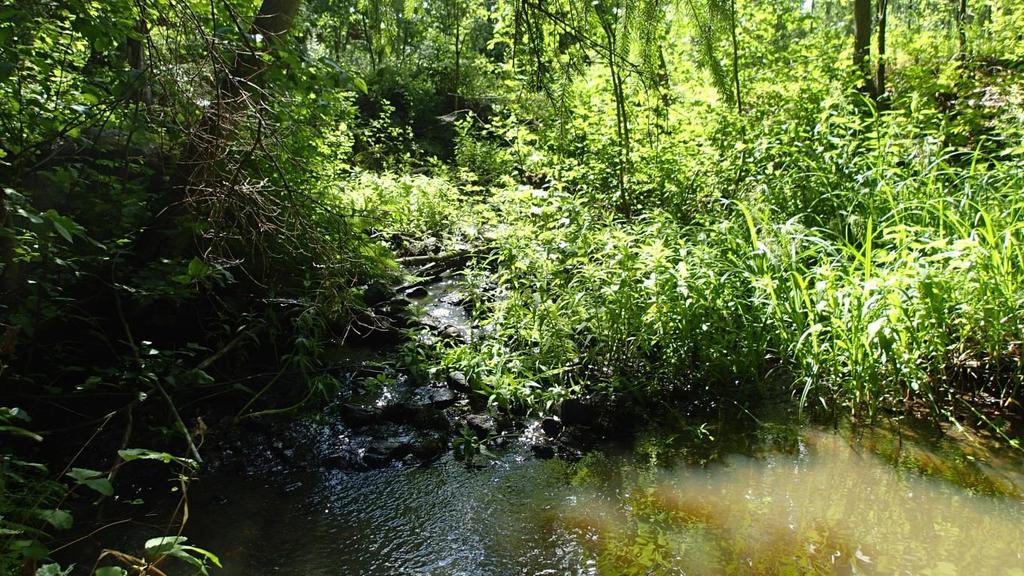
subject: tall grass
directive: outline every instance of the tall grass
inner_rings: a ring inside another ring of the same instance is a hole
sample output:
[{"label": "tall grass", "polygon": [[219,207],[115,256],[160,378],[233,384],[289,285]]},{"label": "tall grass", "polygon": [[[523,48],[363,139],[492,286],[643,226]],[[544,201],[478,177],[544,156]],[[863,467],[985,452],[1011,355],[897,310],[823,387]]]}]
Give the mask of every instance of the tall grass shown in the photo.
[{"label": "tall grass", "polygon": [[[652,399],[675,393],[725,394],[754,387],[791,394],[800,407],[844,408],[864,417],[918,403],[937,414],[960,398],[1019,404],[1022,367],[1019,342],[1024,331],[1024,199],[1021,158],[936,147],[934,133],[916,129],[910,115],[897,112],[871,118],[852,112],[818,121],[817,135],[796,130],[790,140],[767,126],[754,147],[777,150],[755,161],[749,183],[718,209],[688,221],[654,208],[627,222],[590,208],[587,192],[518,194],[503,205],[508,222],[495,261],[504,294],[488,311],[499,342],[516,361],[477,365],[490,391],[504,398],[536,399],[547,386],[586,386]],[[766,182],[756,175],[770,164],[775,178]]]},{"label": "tall grass", "polygon": [[[496,250],[484,268],[498,286],[476,309],[489,335],[448,353],[447,363],[468,373],[478,388],[497,404],[547,404],[570,394],[608,392],[647,402],[671,398],[750,398],[750,394],[789,395],[800,409],[846,410],[867,418],[910,407],[941,414],[963,401],[1020,413],[1024,324],[1024,147],[1010,145],[1024,132],[1024,92],[1013,78],[983,78],[986,94],[998,91],[997,107],[978,108],[964,97],[952,112],[932,97],[939,85],[912,86],[905,75],[901,92],[882,113],[862,96],[797,78],[750,94],[751,107],[743,117],[700,101],[678,103],[653,146],[640,141],[632,181],[641,200],[628,219],[615,211],[600,177],[606,127],[590,113],[576,116],[571,127],[581,136],[568,144],[545,139],[542,127],[524,146],[536,186],[512,183],[509,168],[491,186],[486,209],[472,208],[489,221],[466,224],[468,203],[458,190],[435,180],[363,176],[364,205],[387,207],[391,229],[411,235],[445,233],[456,219],[462,228],[488,228]],[[585,103],[601,98],[581,85]],[[964,85],[962,94],[978,93],[978,86]]]}]

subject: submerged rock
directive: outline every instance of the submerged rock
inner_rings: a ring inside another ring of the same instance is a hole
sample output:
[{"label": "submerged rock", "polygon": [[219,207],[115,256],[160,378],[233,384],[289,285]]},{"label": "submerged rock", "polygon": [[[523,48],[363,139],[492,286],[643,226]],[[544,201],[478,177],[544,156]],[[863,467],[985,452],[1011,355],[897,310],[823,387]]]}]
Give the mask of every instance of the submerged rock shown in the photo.
[{"label": "submerged rock", "polygon": [[379,282],[375,282],[370,284],[364,289],[363,296],[364,303],[368,306],[373,307],[383,303],[395,297],[395,290],[383,283]]},{"label": "submerged rock", "polygon": [[434,431],[424,431],[408,425],[382,424],[340,437],[338,447],[324,459],[324,464],[333,467],[350,470],[370,469],[383,467],[398,462],[407,463],[423,463],[438,457],[447,447],[447,439],[444,434]]},{"label": "submerged rock", "polygon": [[439,298],[441,302],[449,305],[456,306],[465,307],[469,300],[469,298],[462,292],[457,290],[448,293]]},{"label": "submerged rock", "polygon": [[461,398],[460,394],[443,385],[414,386],[409,379],[400,379],[399,381],[354,396],[340,406],[339,412],[343,421],[351,427],[360,428],[386,423],[401,424],[411,424],[423,429],[447,431],[450,427],[450,422],[444,411],[457,403]]},{"label": "submerged rock", "polygon": [[411,300],[405,297],[396,297],[387,302],[387,306],[389,310],[394,311],[403,311],[409,308],[413,303]]},{"label": "submerged rock", "polygon": [[531,451],[536,458],[544,460],[555,458],[555,450],[553,446],[546,444],[535,444],[530,446]]},{"label": "submerged rock", "polygon": [[440,329],[439,336],[444,339],[465,344],[470,342],[470,338],[468,329],[464,327],[453,325],[446,325]]},{"label": "submerged rock", "polygon": [[591,426],[595,424],[597,419],[597,411],[589,400],[583,400],[574,398],[570,398],[565,400],[561,403],[559,415],[562,423],[567,426]]},{"label": "submerged rock", "polygon": [[376,406],[353,403],[345,403],[340,406],[339,411],[344,422],[348,425],[354,427],[361,427],[379,423],[382,419],[382,410]]}]

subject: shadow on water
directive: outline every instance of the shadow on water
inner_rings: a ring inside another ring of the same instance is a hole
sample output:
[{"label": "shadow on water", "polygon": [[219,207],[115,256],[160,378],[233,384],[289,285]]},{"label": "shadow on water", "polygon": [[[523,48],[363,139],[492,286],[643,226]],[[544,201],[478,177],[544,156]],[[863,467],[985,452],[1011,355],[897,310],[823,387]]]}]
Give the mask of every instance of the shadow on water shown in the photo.
[{"label": "shadow on water", "polygon": [[[652,461],[687,460],[688,448],[640,440],[637,451],[595,451],[576,464],[533,459],[524,448],[514,448],[484,468],[472,469],[448,456],[428,467],[395,467],[365,472],[345,472],[323,469],[283,478],[212,476],[194,487],[193,516],[185,532],[192,540],[221,554],[225,575],[266,574],[325,576],[357,574],[505,575],[568,574],[1024,574],[1024,481],[1018,461],[978,448],[959,450],[881,429],[837,432],[763,424],[759,443],[744,455],[723,454],[705,465],[651,466]],[[713,445],[734,446],[721,439]]]}]

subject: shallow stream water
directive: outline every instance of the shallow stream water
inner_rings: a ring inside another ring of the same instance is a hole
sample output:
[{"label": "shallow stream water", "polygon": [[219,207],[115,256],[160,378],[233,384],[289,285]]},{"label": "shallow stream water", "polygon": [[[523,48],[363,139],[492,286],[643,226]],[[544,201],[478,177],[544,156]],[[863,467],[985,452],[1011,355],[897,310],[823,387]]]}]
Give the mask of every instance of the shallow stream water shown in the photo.
[{"label": "shallow stream water", "polygon": [[876,432],[857,438],[811,428],[792,430],[794,441],[742,455],[723,455],[704,465],[652,466],[650,457],[611,449],[593,452],[578,463],[536,460],[523,447],[514,447],[489,464],[474,469],[447,456],[427,467],[395,467],[365,472],[316,471],[286,478],[213,476],[193,487],[194,513],[185,532],[193,541],[221,554],[225,575],[268,574],[317,576],[426,574],[433,575],[640,574],[1024,574],[1024,477],[1016,463],[979,461],[980,454],[946,454],[939,448]]},{"label": "shallow stream water", "polygon": [[[304,576],[399,575],[465,576],[671,574],[878,574],[1024,576],[1024,466],[1019,454],[990,449],[979,438],[919,435],[908,429],[838,430],[760,422],[744,426],[722,423],[707,429],[661,430],[641,435],[633,446],[600,446],[575,463],[534,458],[526,441],[515,441],[491,460],[471,467],[447,454],[427,466],[395,465],[371,471],[348,471],[314,464],[301,473],[266,465],[206,475],[189,487],[190,517],[184,531],[190,542],[217,553],[225,566],[215,574]],[[471,323],[459,303],[461,284],[445,279],[418,303],[437,328],[455,327],[468,334]],[[137,523],[123,538],[127,547],[164,532]],[[189,574],[179,566],[166,565],[168,575]],[[303,442],[318,443],[328,439],[312,435]],[[367,357],[341,358],[350,365]]]}]

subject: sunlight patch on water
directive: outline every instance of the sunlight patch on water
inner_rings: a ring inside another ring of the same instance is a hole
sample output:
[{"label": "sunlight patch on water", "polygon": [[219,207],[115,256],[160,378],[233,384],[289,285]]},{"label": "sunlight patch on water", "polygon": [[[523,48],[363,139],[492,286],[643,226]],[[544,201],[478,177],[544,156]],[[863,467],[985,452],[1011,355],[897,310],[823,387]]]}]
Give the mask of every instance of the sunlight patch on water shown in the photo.
[{"label": "sunlight patch on water", "polygon": [[603,574],[957,574],[1024,575],[1024,508],[1020,500],[975,495],[949,483],[893,468],[872,453],[856,449],[840,435],[806,430],[796,455],[770,455],[758,459],[736,456],[709,468],[684,468],[627,477],[613,495],[599,488],[563,504],[562,516],[566,525],[589,537]]},{"label": "sunlight patch on water", "polygon": [[[202,479],[194,488],[195,513],[185,532],[193,541],[218,553],[226,564],[222,576],[258,574],[317,576],[416,574],[436,576],[587,575],[761,575],[856,574],[1024,576],[1024,512],[1018,460],[911,437],[872,430],[843,434],[781,426],[763,426],[754,433],[749,456],[710,456],[710,466],[654,467],[651,452],[594,451],[577,464],[535,460],[525,444],[518,445],[487,466],[472,469],[446,455],[433,465],[350,472],[321,468],[280,478],[221,475]],[[727,454],[721,435],[712,445]]]}]

